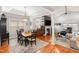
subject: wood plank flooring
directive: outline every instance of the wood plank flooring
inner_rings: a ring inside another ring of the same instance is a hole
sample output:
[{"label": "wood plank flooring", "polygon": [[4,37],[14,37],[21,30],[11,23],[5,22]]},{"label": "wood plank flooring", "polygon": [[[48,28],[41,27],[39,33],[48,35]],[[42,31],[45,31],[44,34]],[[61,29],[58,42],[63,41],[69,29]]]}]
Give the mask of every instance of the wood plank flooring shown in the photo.
[{"label": "wood plank flooring", "polygon": [[68,48],[66,48],[60,45],[56,44],[57,45],[48,44],[48,45],[38,50],[37,52],[42,53],[79,53],[79,51],[70,49]]},{"label": "wood plank flooring", "polygon": [[9,46],[7,41],[3,43],[2,46],[1,48],[0,46],[0,53],[8,53],[9,51]]},{"label": "wood plank flooring", "polygon": [[[67,48],[57,44],[54,45],[50,43],[49,44],[39,49],[37,52],[39,51],[39,53],[79,53],[79,51],[70,49],[71,48]],[[8,53],[10,48],[9,47],[7,40],[6,42],[4,42],[2,47],[0,47],[0,53]],[[38,36],[40,37],[36,37],[46,42],[49,42],[50,38],[50,36]]]},{"label": "wood plank flooring", "polygon": [[50,42],[51,38],[51,36],[47,35],[46,36],[44,35],[40,36],[37,36],[37,38],[46,42]]},{"label": "wood plank flooring", "polygon": [[[41,53],[79,53],[79,51],[77,50],[73,50],[69,48],[65,48],[65,47],[57,44],[53,45],[52,44],[48,44],[48,45],[38,50],[37,53],[39,51]],[[51,36],[46,36],[42,35],[44,36],[38,36],[36,37],[44,41],[49,43],[51,39]]]}]

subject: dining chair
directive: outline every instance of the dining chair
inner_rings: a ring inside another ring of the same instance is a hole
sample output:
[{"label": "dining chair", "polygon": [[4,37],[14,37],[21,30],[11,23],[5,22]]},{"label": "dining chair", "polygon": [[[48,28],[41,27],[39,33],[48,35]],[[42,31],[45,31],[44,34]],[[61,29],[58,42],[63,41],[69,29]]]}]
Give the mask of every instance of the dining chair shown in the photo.
[{"label": "dining chair", "polygon": [[31,45],[31,47],[34,42],[36,46],[36,35],[37,34],[33,33],[32,34],[28,40],[29,40],[29,42]]},{"label": "dining chair", "polygon": [[25,42],[25,46],[27,46],[29,44],[29,40],[27,39],[28,38],[21,35],[20,38],[20,43],[22,46]]},{"label": "dining chair", "polygon": [[20,37],[19,35],[20,35],[18,30],[16,30],[17,36],[17,40],[19,43]]},{"label": "dining chair", "polygon": [[26,47],[29,43],[28,39],[26,37],[22,36],[22,31],[17,31],[17,37],[18,41],[17,39],[18,43],[21,43],[19,44],[23,45],[24,42]]}]

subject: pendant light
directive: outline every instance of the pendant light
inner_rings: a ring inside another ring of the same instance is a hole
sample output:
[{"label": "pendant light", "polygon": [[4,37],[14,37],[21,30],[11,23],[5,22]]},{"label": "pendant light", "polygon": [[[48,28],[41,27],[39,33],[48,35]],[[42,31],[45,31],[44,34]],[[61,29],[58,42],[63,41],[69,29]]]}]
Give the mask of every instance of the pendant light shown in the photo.
[{"label": "pendant light", "polygon": [[23,21],[27,21],[26,9],[28,7],[24,6],[24,12],[25,10],[24,14],[24,18]]}]

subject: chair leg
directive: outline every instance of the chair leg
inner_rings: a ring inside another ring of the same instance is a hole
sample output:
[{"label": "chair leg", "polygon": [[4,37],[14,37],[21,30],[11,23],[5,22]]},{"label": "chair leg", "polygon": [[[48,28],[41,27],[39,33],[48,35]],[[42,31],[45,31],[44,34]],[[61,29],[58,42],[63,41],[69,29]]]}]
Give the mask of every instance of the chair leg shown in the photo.
[{"label": "chair leg", "polygon": [[36,39],[35,41],[35,46],[36,44]]},{"label": "chair leg", "polygon": [[28,44],[26,40],[25,42],[25,46],[29,45]]},{"label": "chair leg", "polygon": [[23,43],[23,41],[20,41],[21,46]]},{"label": "chair leg", "polygon": [[25,42],[25,46],[27,46],[26,41]]},{"label": "chair leg", "polygon": [[21,45],[21,40],[20,43]]},{"label": "chair leg", "polygon": [[25,45],[26,47],[29,43],[29,41],[27,40],[25,40]]},{"label": "chair leg", "polygon": [[19,40],[16,41],[19,43]]},{"label": "chair leg", "polygon": [[9,44],[9,37],[8,39],[8,46]]},{"label": "chair leg", "polygon": [[30,44],[31,42],[31,46],[32,48],[32,43],[33,43],[31,40]]}]

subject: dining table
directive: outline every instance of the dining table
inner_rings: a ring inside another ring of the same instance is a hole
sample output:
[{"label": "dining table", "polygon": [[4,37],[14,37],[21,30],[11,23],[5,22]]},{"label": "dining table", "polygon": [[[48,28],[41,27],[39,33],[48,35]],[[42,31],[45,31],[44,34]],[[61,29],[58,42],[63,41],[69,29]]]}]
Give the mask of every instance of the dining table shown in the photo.
[{"label": "dining table", "polygon": [[32,34],[32,32],[22,32],[22,36],[26,37],[30,37]]},{"label": "dining table", "polygon": [[26,41],[27,39],[30,43],[32,48],[32,44],[34,41],[36,46],[36,40],[35,38],[32,42],[32,37],[31,36],[33,35],[32,32],[22,32],[22,36],[26,38]]},{"label": "dining table", "polygon": [[29,43],[29,39],[31,39],[32,33],[33,32],[22,32],[21,34],[24,38],[25,45],[26,47]]}]

